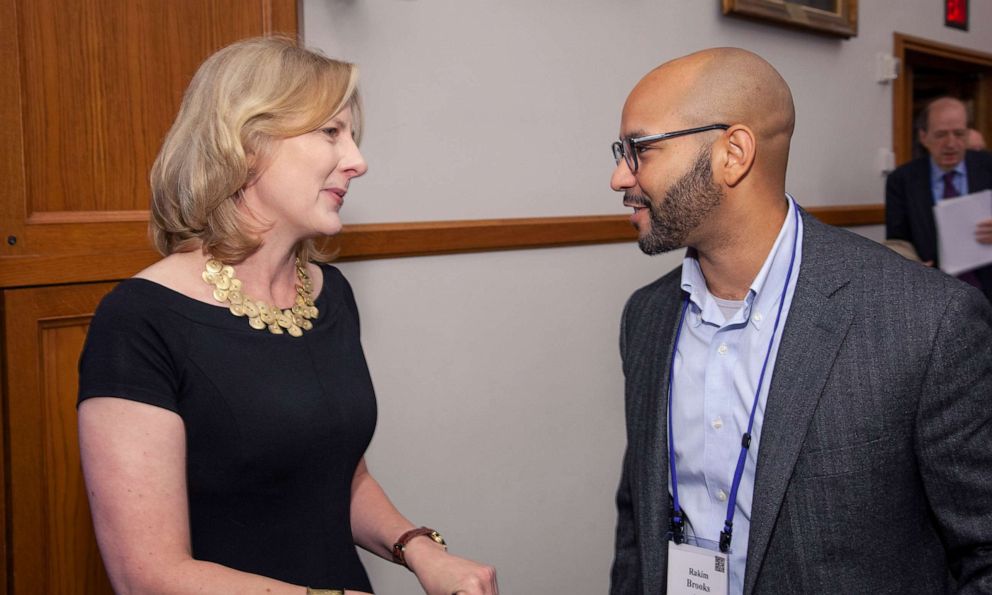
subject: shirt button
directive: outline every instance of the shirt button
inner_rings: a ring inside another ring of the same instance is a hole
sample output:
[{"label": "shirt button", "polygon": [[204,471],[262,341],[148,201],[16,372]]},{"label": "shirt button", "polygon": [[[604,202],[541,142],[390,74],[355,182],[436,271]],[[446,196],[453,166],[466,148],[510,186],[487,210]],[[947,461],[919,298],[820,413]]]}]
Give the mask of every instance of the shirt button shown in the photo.
[{"label": "shirt button", "polygon": [[753,318],[754,322],[761,322],[763,318],[762,314],[759,312],[754,314],[752,318]]},{"label": "shirt button", "polygon": [[717,352],[721,355],[726,355],[728,351],[728,347],[726,343],[722,343],[718,348]]},{"label": "shirt button", "polygon": [[720,429],[724,426],[723,425],[722,419],[718,417],[718,418],[714,419],[711,424],[714,429]]},{"label": "shirt button", "polygon": [[726,492],[724,490],[720,489],[721,490],[718,490],[716,495],[717,499],[721,502],[725,502],[727,500],[728,496]]}]

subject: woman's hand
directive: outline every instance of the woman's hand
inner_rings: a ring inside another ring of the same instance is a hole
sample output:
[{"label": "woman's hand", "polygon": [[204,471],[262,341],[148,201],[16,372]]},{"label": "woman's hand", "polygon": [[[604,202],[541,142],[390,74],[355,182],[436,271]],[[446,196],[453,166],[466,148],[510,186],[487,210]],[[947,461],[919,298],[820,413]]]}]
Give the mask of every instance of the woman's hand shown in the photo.
[{"label": "woman's hand", "polygon": [[[495,568],[449,554],[428,536],[420,535],[409,540],[403,549],[405,562],[414,573],[428,595],[499,595]],[[356,468],[352,484],[351,515],[353,535],[357,544],[386,560],[393,560],[392,547],[398,538],[414,526],[397,511],[369,471],[363,457]]]},{"label": "woman's hand", "polygon": [[405,558],[410,568],[416,575],[427,595],[499,595],[495,568],[447,553],[437,544],[427,538],[417,538],[410,541],[405,550]]}]

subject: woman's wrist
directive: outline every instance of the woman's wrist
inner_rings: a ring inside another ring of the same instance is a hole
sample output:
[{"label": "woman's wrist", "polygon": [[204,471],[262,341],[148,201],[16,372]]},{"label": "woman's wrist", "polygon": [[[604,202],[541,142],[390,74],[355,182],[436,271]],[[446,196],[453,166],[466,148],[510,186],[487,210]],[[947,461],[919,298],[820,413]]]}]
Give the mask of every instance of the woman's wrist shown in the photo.
[{"label": "woman's wrist", "polygon": [[411,541],[407,548],[406,563],[407,568],[416,574],[418,568],[422,566],[424,562],[437,556],[445,556],[447,551],[445,547],[429,539],[422,538],[418,538]]},{"label": "woman's wrist", "polygon": [[418,561],[447,551],[447,546],[442,536],[436,530],[424,527],[416,528],[404,533],[393,546],[393,561],[413,570]]}]

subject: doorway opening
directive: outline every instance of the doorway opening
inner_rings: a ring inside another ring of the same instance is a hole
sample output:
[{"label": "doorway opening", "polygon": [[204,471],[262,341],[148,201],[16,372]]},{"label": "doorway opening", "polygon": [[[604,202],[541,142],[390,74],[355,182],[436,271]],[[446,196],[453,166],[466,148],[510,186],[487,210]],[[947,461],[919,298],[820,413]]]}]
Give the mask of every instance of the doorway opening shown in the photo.
[{"label": "doorway opening", "polygon": [[918,143],[919,116],[926,104],[932,99],[946,95],[960,98],[968,108],[969,125],[980,131],[986,139],[992,140],[992,55],[896,33],[894,37],[894,56],[900,60],[900,75],[895,81],[893,89],[893,148],[898,165],[926,153]]}]

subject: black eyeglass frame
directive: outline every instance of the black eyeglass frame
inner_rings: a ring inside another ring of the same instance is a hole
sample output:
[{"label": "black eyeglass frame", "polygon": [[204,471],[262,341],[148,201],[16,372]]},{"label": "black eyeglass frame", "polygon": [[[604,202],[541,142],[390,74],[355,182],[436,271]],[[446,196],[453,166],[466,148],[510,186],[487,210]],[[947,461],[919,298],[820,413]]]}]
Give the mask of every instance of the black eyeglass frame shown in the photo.
[{"label": "black eyeglass frame", "polygon": [[640,145],[713,130],[727,130],[731,126],[726,124],[713,124],[704,126],[664,133],[621,139],[612,143],[611,147],[616,164],[619,164],[621,158],[625,160],[631,173],[636,173],[639,166],[636,149]]}]

